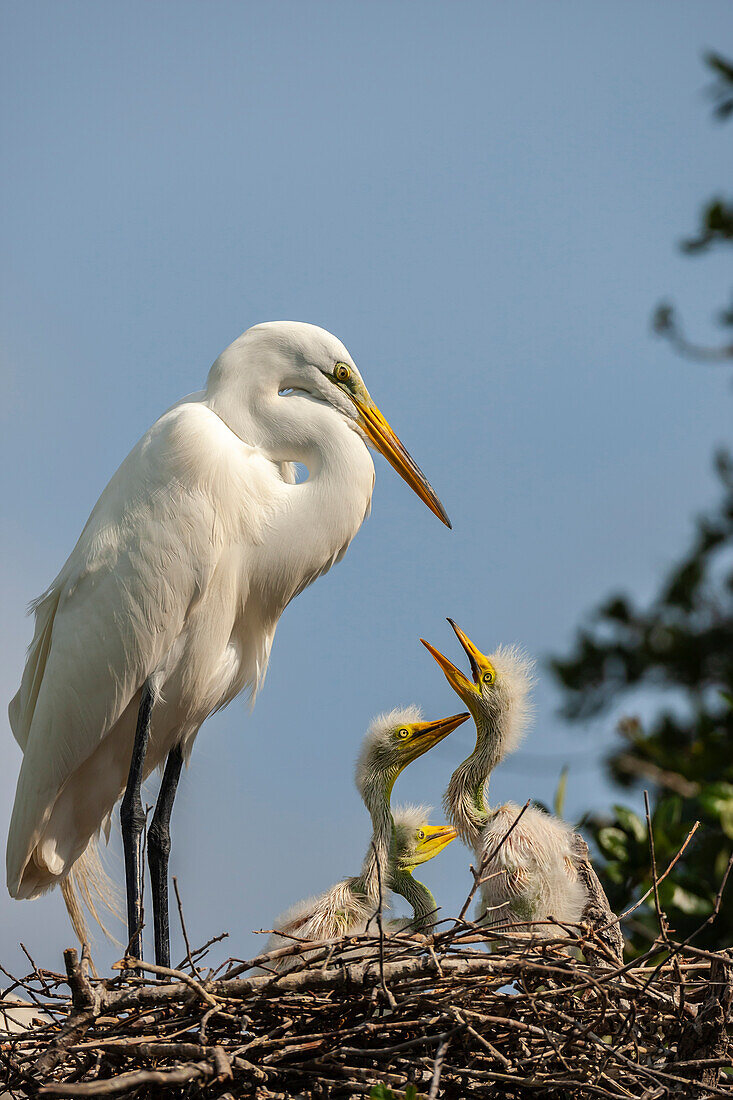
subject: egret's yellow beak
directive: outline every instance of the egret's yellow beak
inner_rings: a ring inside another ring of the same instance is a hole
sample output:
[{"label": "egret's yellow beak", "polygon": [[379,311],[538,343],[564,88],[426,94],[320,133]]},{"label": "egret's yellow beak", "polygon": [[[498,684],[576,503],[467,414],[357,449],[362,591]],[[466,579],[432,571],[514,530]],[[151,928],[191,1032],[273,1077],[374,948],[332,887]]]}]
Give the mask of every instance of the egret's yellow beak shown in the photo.
[{"label": "egret's yellow beak", "polygon": [[487,672],[495,674],[495,670],[493,666],[486,656],[477,648],[471,640],[457,625],[452,619],[448,618],[447,620],[454,631],[468,658],[473,676],[474,682],[478,685],[483,674]]},{"label": "egret's yellow beak", "polygon": [[425,640],[421,639],[422,644],[426,647],[442,669],[450,685],[469,706],[480,690],[480,685],[485,674],[490,674],[492,683],[495,676],[495,669],[487,657],[479,651],[469,637],[449,618],[448,620],[460,642],[469,660],[473,680],[469,679],[439,651]]},{"label": "egret's yellow beak", "polygon": [[417,866],[435,857],[456,838],[457,834],[456,830],[448,826],[426,826],[424,829],[425,837],[418,845],[416,850],[411,859],[411,866]]},{"label": "egret's yellow beak", "polygon": [[476,685],[470,680],[446,657],[422,637],[421,642],[428,650],[442,669],[451,687],[467,704],[473,701],[476,695]]},{"label": "egret's yellow beak", "polygon": [[414,735],[405,750],[409,757],[408,763],[418,758],[446,737],[471,716],[465,712],[432,722],[414,722],[410,727]]},{"label": "egret's yellow beak", "polygon": [[347,390],[343,390],[351,399],[359,412],[359,424],[371,442],[437,517],[450,529],[451,524],[447,514],[435,492],[424,475],[394,432],[364,387],[361,393],[355,394]]}]

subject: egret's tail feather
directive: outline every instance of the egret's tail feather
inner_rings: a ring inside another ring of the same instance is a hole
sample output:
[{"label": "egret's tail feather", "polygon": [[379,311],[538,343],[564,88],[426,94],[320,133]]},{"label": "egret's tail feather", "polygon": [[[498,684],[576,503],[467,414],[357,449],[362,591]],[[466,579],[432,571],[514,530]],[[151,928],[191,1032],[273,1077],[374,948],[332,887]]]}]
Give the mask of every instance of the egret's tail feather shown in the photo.
[{"label": "egret's tail feather", "polygon": [[93,837],[83,854],[74,864],[68,875],[61,883],[62,894],[72,926],[81,944],[90,944],[90,934],[87,918],[87,912],[109,939],[116,943],[120,942],[109,930],[99,912],[105,910],[115,918],[121,919],[120,903],[116,887],[104,868],[99,853],[98,839]]}]

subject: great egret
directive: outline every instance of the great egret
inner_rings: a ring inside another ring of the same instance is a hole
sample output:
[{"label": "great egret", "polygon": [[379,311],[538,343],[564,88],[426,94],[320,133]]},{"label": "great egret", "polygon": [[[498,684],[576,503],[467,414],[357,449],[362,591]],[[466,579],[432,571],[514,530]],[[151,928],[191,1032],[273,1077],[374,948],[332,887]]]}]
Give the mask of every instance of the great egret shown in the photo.
[{"label": "great egret", "polygon": [[[379,882],[382,884],[381,901],[384,908],[389,908],[390,890],[400,893],[412,905],[415,921],[390,922],[390,930],[398,930],[406,926],[424,930],[435,911],[435,900],[427,887],[412,878],[412,871],[419,865],[433,858],[456,837],[456,830],[446,826],[431,826],[427,824],[427,808],[407,806],[394,809],[394,831],[387,863],[377,871],[378,856],[375,844],[370,845],[359,876],[342,880],[320,895],[301,901],[282,914],[276,921],[276,930],[269,939],[266,950],[270,952],[293,943],[315,941],[363,933],[374,916],[380,902]],[[285,956],[273,962],[277,970],[289,969],[299,961],[299,956]]]},{"label": "great egret", "polygon": [[[579,923],[588,899],[588,891],[576,863],[572,829],[562,821],[530,806],[520,816],[521,808],[511,802],[492,810],[487,804],[487,785],[491,772],[504,757],[517,748],[530,718],[529,694],[532,683],[533,662],[517,648],[501,646],[489,656],[483,655],[465,633],[449,620],[470,662],[471,680],[429,643],[421,639],[442,669],[448,681],[471,712],[476,726],[476,745],[473,753],[453,772],[445,796],[445,809],[464,842],[473,848],[483,871],[482,900],[488,924],[547,922],[554,917],[558,922]],[[553,935],[552,926],[540,923],[535,931],[542,936]],[[486,861],[516,820],[516,825],[494,856]]]},{"label": "great egret", "polygon": [[[125,853],[128,927],[132,954],[141,954],[143,813],[140,782],[166,760],[161,790],[149,832],[156,960],[169,963],[167,877],[171,809],[182,764],[204,719],[248,686],[254,695],[264,678],[277,622],[288,602],[342,557],[369,510],[375,471],[366,444],[372,443],[443,522],[451,526],[439,500],[374,403],[343,343],[321,328],[300,322],[269,322],[249,329],[220,355],[211,368],[205,390],[182,400],[165,413],[141,439],[105,488],[67,562],[48,590],[35,603],[35,631],[19,691],[10,705],[11,727],[24,752],[8,838],[6,883],[14,898],[32,898],[60,882],[78,929],[81,918],[73,883],[89,896],[91,858],[82,858],[126,787],[121,816]],[[310,477],[296,485],[295,462],[306,464]]]}]

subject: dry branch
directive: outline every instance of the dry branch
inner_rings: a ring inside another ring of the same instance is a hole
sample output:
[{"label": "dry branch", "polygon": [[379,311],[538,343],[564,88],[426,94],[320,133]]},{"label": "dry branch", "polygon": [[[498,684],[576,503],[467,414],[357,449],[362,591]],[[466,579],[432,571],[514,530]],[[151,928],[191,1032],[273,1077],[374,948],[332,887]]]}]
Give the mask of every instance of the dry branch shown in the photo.
[{"label": "dry branch", "polygon": [[[709,951],[672,939],[657,890],[677,859],[659,876],[650,828],[651,887],[661,932],[643,956],[624,965],[619,953],[619,919],[611,914],[600,883],[593,893],[595,912],[548,939],[525,931],[487,929],[464,918],[484,868],[475,873],[471,895],[459,918],[441,921],[430,938],[404,931],[390,935],[379,920],[376,932],[313,943],[296,941],[247,961],[232,959],[214,971],[201,964],[210,945],[193,952],[187,942],[187,962],[176,971],[125,957],[114,979],[92,977],[88,952],[65,951],[65,974],[40,971],[29,955],[33,972],[6,990],[8,1004],[23,996],[38,1015],[29,1028],[0,1034],[0,1085],[17,1097],[172,1097],[269,1100],[284,1098],[366,1097],[381,1082],[401,1096],[409,1083],[417,1086],[422,1100],[538,1097],[654,1100],[664,1097],[733,1097],[731,1015],[733,1000],[733,952]],[[732,858],[710,914],[698,931],[715,920],[733,862]],[[277,969],[288,958],[287,972]]]},{"label": "dry branch", "polygon": [[[472,923],[452,921],[430,938],[386,934],[331,941],[313,953],[313,945],[294,944],[286,950],[303,960],[301,966],[280,976],[253,972],[277,962],[284,949],[241,964],[235,962],[220,976],[199,966],[197,975],[126,960],[124,972],[107,981],[88,977],[73,952],[66,952],[66,974],[35,973],[15,987],[46,1007],[54,1021],[0,1037],[0,1081],[18,1096],[314,1097],[365,1096],[380,1081],[399,1092],[413,1082],[423,1097],[524,1097],[546,1095],[645,1100],[655,1096],[733,1097],[733,1087],[723,1070],[733,1059],[733,1044],[728,1032],[732,996],[733,956],[661,939],[635,963],[601,969],[576,959],[572,952],[588,931],[548,941],[510,932],[492,940],[489,953]],[[144,968],[163,979],[153,985],[131,976]],[[70,1000],[57,1000],[63,986],[73,991]],[[386,985],[392,995],[388,1005],[381,994]]]}]

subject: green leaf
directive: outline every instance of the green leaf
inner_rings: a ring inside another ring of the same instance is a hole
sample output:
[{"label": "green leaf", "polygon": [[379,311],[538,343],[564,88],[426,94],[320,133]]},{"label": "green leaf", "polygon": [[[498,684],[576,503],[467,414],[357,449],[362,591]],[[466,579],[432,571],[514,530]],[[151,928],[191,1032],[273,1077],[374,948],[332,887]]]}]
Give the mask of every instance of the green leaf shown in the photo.
[{"label": "green leaf", "polygon": [[699,798],[703,809],[713,817],[717,817],[726,836],[733,838],[733,784],[722,782],[707,785],[701,792]]},{"label": "green leaf", "polygon": [[706,808],[714,802],[721,803],[733,800],[733,784],[725,782],[714,782],[706,785],[703,789],[700,796],[701,801]]},{"label": "green leaf", "polygon": [[613,807],[616,817],[622,828],[636,840],[640,842],[645,842],[647,838],[647,827],[645,822],[643,822],[639,816],[627,807],[616,803]]},{"label": "green leaf", "polygon": [[562,818],[565,802],[569,770],[568,765],[563,765],[558,782],[554,797],[553,807],[555,815]]},{"label": "green leaf", "polygon": [[623,862],[627,860],[628,856],[627,836],[624,831],[612,826],[608,826],[600,829],[598,833],[598,843],[604,853],[605,854]]},{"label": "green leaf", "polygon": [[709,914],[712,907],[710,901],[700,897],[684,889],[676,884],[672,892],[671,905],[687,915],[698,916],[703,916]]}]

